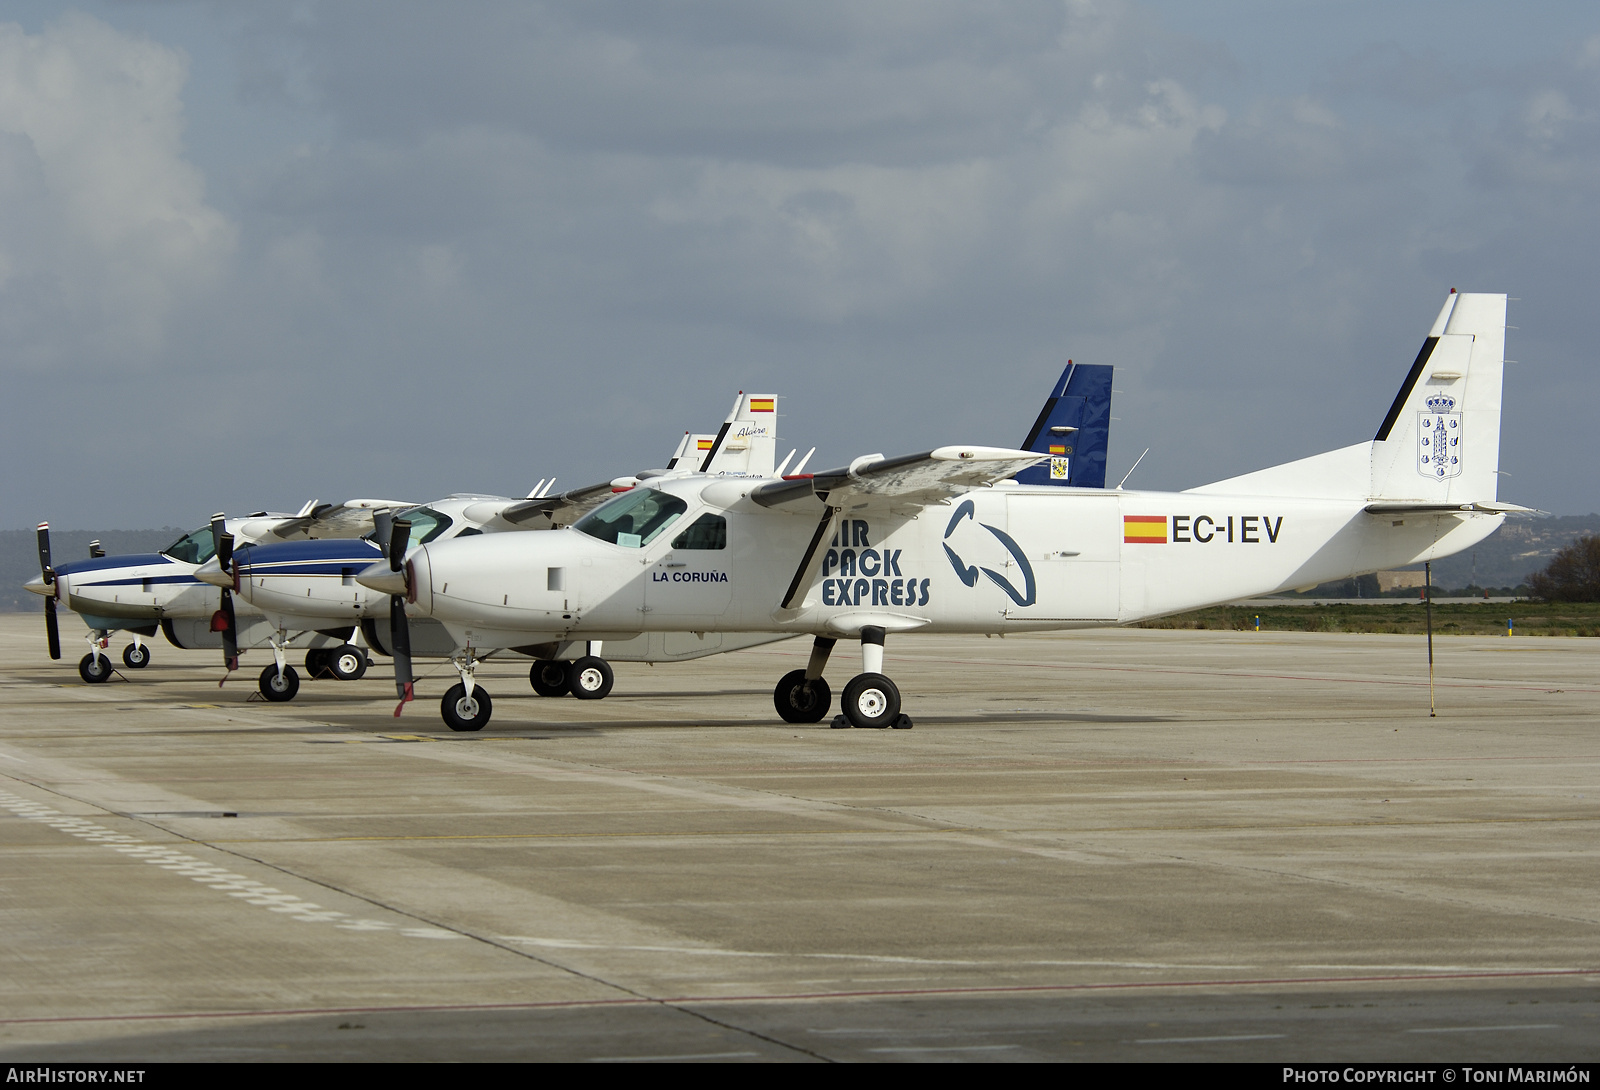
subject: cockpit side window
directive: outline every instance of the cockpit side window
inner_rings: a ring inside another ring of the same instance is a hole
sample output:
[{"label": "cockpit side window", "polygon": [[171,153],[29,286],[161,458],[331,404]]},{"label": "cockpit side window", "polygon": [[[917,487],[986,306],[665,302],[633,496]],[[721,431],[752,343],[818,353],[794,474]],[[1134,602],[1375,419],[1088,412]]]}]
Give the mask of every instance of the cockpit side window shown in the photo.
[{"label": "cockpit side window", "polygon": [[719,514],[705,513],[672,541],[672,548],[680,550],[718,550],[727,548],[727,526],[725,517]]},{"label": "cockpit side window", "polygon": [[407,544],[407,549],[432,542],[439,537],[452,525],[453,520],[448,516],[431,508],[419,507],[406,512],[403,517],[411,522],[411,529]]},{"label": "cockpit side window", "polygon": [[601,505],[579,520],[573,528],[598,539],[631,548],[640,548],[651,543],[656,537],[687,510],[687,503],[676,496],[650,488],[636,488],[628,493]]},{"label": "cockpit side window", "polygon": [[207,526],[196,530],[182,537],[162,552],[175,561],[199,565],[215,556],[215,545],[211,528]]}]

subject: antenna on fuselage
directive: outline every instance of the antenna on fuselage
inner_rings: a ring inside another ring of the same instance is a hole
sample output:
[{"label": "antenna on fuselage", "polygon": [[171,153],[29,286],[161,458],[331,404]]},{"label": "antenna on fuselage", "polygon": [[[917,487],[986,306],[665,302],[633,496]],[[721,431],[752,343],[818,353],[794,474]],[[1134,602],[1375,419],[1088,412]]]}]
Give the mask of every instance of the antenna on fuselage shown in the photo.
[{"label": "antenna on fuselage", "polygon": [[1144,456],[1148,454],[1150,448],[1147,447],[1116,486],[1117,490],[1121,490],[1126,481],[1132,474],[1142,460]]}]

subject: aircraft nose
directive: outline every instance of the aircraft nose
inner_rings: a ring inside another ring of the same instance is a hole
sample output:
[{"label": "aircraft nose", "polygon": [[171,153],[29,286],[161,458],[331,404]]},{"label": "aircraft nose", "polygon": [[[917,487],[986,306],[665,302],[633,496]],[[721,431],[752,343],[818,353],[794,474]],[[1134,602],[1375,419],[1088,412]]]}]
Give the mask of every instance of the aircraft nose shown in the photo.
[{"label": "aircraft nose", "polygon": [[223,572],[217,559],[213,557],[202,564],[195,570],[194,577],[200,581],[217,586],[231,589],[234,585],[233,576]]},{"label": "aircraft nose", "polygon": [[23,584],[26,589],[38,595],[49,597],[55,595],[55,587],[46,585],[42,575],[36,575]]},{"label": "aircraft nose", "polygon": [[357,582],[370,589],[389,595],[403,595],[407,593],[406,581],[404,571],[397,572],[392,570],[388,560],[384,560],[367,567],[355,577]]}]

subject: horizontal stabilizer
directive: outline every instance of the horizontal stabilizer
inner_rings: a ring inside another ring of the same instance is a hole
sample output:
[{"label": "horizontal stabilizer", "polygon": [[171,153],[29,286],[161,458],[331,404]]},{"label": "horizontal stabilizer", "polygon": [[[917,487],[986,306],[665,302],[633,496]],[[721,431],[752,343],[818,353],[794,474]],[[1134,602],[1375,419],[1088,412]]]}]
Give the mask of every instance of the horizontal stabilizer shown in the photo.
[{"label": "horizontal stabilizer", "polygon": [[1496,501],[1458,504],[1439,504],[1388,502],[1380,502],[1367,505],[1364,509],[1369,514],[1399,514],[1414,513],[1419,514],[1444,513],[1505,514],[1513,513],[1540,514],[1546,513],[1529,507]]}]

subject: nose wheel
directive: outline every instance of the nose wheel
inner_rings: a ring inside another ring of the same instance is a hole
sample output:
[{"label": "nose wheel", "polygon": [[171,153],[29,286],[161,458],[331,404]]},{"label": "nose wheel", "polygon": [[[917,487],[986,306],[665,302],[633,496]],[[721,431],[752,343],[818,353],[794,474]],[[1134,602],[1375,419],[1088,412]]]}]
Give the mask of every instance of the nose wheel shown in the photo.
[{"label": "nose wheel", "polygon": [[441,713],[445,723],[455,732],[474,732],[482,729],[490,719],[492,711],[492,702],[487,691],[476,685],[469,694],[464,684],[458,683],[447,690],[441,702]]},{"label": "nose wheel", "polygon": [[298,692],[299,686],[298,674],[293,667],[287,666],[280,668],[275,664],[266,667],[261,673],[258,684],[258,688],[262,696],[269,702],[287,702],[292,700]]},{"label": "nose wheel", "polygon": [[80,676],[86,683],[95,684],[102,683],[108,680],[113,671],[111,660],[102,654],[92,652],[81,659],[78,667]]}]

